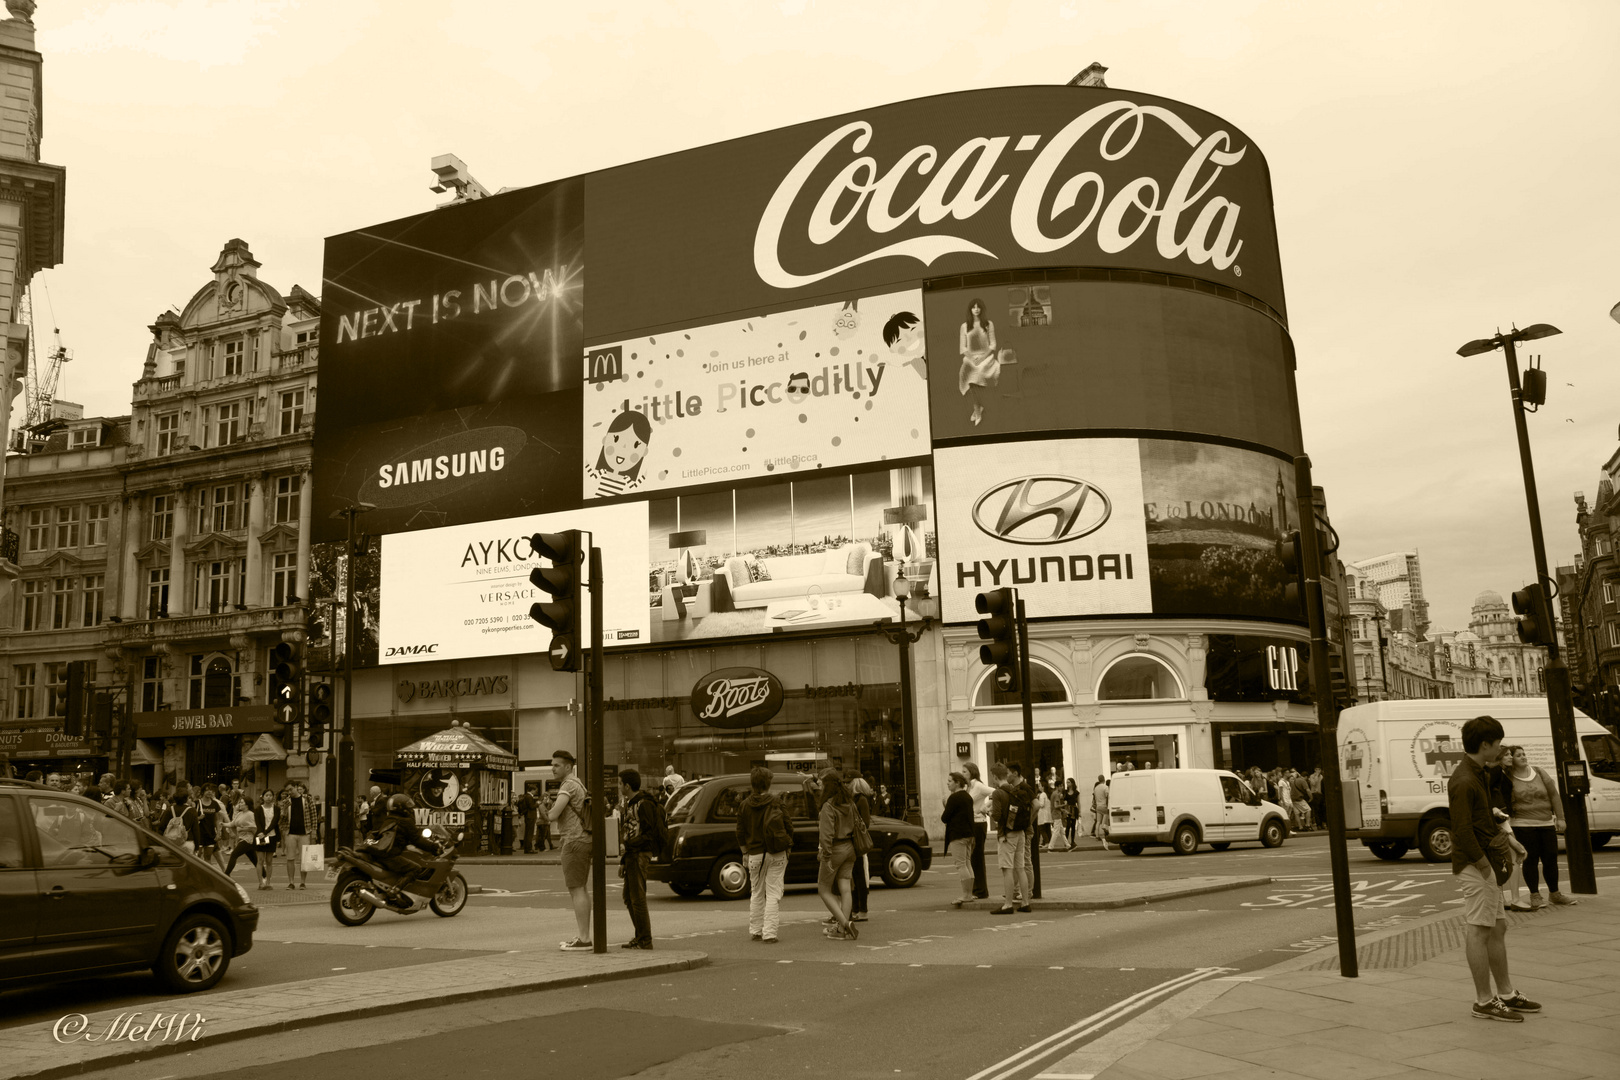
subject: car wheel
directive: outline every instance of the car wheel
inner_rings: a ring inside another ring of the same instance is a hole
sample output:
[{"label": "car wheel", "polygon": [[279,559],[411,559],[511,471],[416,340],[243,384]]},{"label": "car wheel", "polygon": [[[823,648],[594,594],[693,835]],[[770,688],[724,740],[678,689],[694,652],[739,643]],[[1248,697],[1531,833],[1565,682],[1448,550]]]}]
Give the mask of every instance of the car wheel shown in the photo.
[{"label": "car wheel", "polygon": [[693,898],[699,896],[704,890],[705,886],[685,883],[678,883],[670,882],[669,886],[673,892],[682,897],[689,898]]},{"label": "car wheel", "polygon": [[168,990],[179,993],[188,993],[210,989],[222,979],[228,968],[232,949],[230,935],[218,918],[200,912],[185,916],[176,923],[165,940],[152,970]]},{"label": "car wheel", "polygon": [[1260,832],[1260,841],[1265,848],[1276,848],[1281,846],[1286,838],[1286,834],[1280,821],[1276,818],[1270,818],[1263,823]]},{"label": "car wheel", "polygon": [[1219,852],[1228,850],[1230,847],[1230,842],[1211,842],[1209,845],[1213,851]]},{"label": "car wheel", "polygon": [[344,926],[359,926],[368,921],[377,909],[360,895],[360,891],[368,882],[367,878],[351,870],[342,874],[334,886],[330,901],[330,908],[337,921]]},{"label": "car wheel", "polygon": [[722,856],[717,862],[711,875],[710,887],[717,897],[724,900],[737,900],[748,896],[750,890],[748,872],[745,864],[735,855]]},{"label": "car wheel", "polygon": [[1172,839],[1172,847],[1175,854],[1185,856],[1195,853],[1199,845],[1199,837],[1197,829],[1189,823],[1184,823],[1175,830]]},{"label": "car wheel", "polygon": [[430,900],[429,905],[436,915],[446,918],[455,916],[465,907],[468,897],[467,883],[460,872],[452,871],[437,894]]},{"label": "car wheel", "polygon": [[1383,861],[1398,861],[1404,857],[1410,849],[1410,845],[1404,840],[1385,840],[1372,842],[1368,846],[1374,855]]},{"label": "car wheel", "polygon": [[1603,848],[1610,842],[1613,834],[1605,833],[1590,833],[1590,839],[1591,847],[1595,850]]},{"label": "car wheel", "polygon": [[1424,859],[1431,863],[1447,861],[1451,858],[1454,842],[1450,821],[1444,818],[1434,818],[1425,823],[1418,836],[1418,848]]},{"label": "car wheel", "polygon": [[920,877],[921,869],[917,852],[907,844],[896,844],[891,849],[880,871],[881,878],[889,888],[908,888],[914,885]]},{"label": "car wheel", "polygon": [[1144,849],[1144,845],[1140,843],[1133,843],[1123,843],[1119,845],[1121,852],[1128,856],[1137,856],[1141,854]]}]

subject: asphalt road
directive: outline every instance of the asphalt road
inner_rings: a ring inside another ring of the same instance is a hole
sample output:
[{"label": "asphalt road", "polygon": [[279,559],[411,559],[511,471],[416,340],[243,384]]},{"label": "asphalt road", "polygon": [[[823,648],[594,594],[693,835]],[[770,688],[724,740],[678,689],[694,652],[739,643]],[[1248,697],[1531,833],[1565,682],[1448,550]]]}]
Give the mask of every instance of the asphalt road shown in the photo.
[{"label": "asphalt road", "polygon": [[[864,1076],[970,1077],[1067,1028],[1102,1035],[1117,1003],[1177,980],[1234,977],[1332,942],[1334,918],[1326,839],[1307,834],[1274,851],[1237,849],[1189,856],[1092,852],[1049,856],[1042,867],[1045,887],[1211,874],[1262,874],[1275,884],[1140,907],[1099,912],[1051,912],[1008,918],[950,908],[956,885],[948,872],[930,872],[913,890],[874,889],[858,942],[828,942],[819,932],[822,909],[812,888],[792,888],[784,902],[783,944],[768,947],[748,940],[745,904],[681,898],[655,884],[650,899],[657,944],[703,949],[711,963],[695,971],[416,1011],[211,1047],[117,1069],[120,1080],[213,1076],[258,1077],[294,1061],[301,1079],[350,1078],[355,1072],[440,1067],[471,1075],[562,1069],[571,1077],[749,1078],[790,1069]],[[343,929],[318,905],[266,910],[262,944],[291,941],[305,977],[317,977],[347,957],[368,952],[389,957],[419,949],[553,948],[574,926],[557,867],[468,866],[469,880],[488,889],[454,920],[379,915],[363,928]],[[1415,856],[1384,864],[1357,845],[1350,850],[1357,926],[1388,926],[1438,910],[1456,898],[1448,866],[1424,864]],[[628,937],[628,922],[615,887],[610,894],[610,941]],[[1054,1058],[1033,1056],[1021,1066],[988,1073],[1011,1080],[1032,1076]],[[1620,852],[1599,852],[1599,873],[1620,876]],[[428,977],[431,969],[406,970],[394,977]]]}]

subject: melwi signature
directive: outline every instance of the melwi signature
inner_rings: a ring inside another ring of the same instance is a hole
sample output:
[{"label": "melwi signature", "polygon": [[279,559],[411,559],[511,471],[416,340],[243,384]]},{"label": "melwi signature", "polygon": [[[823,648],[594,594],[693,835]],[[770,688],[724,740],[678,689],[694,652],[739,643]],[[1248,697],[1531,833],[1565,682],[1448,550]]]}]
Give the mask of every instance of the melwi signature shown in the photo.
[{"label": "melwi signature", "polygon": [[[914,258],[926,266],[952,252],[1001,258],[983,245],[943,229],[884,244],[882,238],[914,221],[930,227],[951,219],[963,222],[983,212],[1006,213],[1013,243],[1036,255],[1066,248],[1088,235],[1100,252],[1121,253],[1150,234],[1159,256],[1223,270],[1232,269],[1243,244],[1237,233],[1242,206],[1217,192],[1223,171],[1242,162],[1248,147],[1234,147],[1231,133],[1217,129],[1203,136],[1171,109],[1121,99],[1086,110],[1045,141],[1040,134],[971,137],[944,157],[934,145],[916,145],[885,164],[864,152],[874,139],[874,125],[858,119],[833,130],[807,151],[780,182],[759,221],[754,242],[754,266],[760,279],[778,289],[800,288],[871,261],[892,256]],[[850,230],[864,230],[871,249],[837,264],[795,274],[780,261],[784,230],[792,219],[814,251]],[[1130,158],[1146,132],[1150,141],[1185,145],[1187,152],[1175,176],[1130,175],[1111,164]],[[831,165],[839,168],[819,191],[810,180]],[[913,191],[921,178],[928,178],[920,193],[906,201],[897,198],[902,185]],[[1063,168],[1073,154],[1079,167]],[[1099,169],[1116,179],[1111,188]]]}]

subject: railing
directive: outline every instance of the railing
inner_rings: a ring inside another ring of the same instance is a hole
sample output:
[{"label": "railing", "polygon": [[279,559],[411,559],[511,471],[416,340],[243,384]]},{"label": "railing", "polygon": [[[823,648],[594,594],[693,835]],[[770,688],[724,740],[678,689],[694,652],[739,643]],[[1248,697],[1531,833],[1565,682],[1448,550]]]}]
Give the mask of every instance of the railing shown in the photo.
[{"label": "railing", "polygon": [[108,644],[114,646],[127,642],[142,641],[218,639],[237,634],[283,630],[300,626],[304,621],[304,609],[297,607],[258,607],[239,611],[148,619],[103,624]]}]

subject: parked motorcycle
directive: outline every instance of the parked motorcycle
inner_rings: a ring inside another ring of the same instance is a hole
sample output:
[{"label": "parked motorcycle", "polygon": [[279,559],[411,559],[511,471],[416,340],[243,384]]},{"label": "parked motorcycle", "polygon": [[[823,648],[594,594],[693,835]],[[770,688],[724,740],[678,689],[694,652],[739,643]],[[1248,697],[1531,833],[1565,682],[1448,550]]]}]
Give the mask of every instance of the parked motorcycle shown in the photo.
[{"label": "parked motorcycle", "polygon": [[406,845],[432,857],[424,863],[406,865],[408,860],[395,856],[392,869],[380,844],[386,842],[381,836],[368,839],[358,851],[347,847],[339,848],[335,866],[337,877],[330,900],[331,912],[345,926],[361,926],[379,909],[406,916],[429,906],[438,917],[453,917],[465,907],[469,893],[466,879],[454,867],[457,856],[455,848],[462,836],[440,838],[431,827],[412,828],[406,836]]}]

